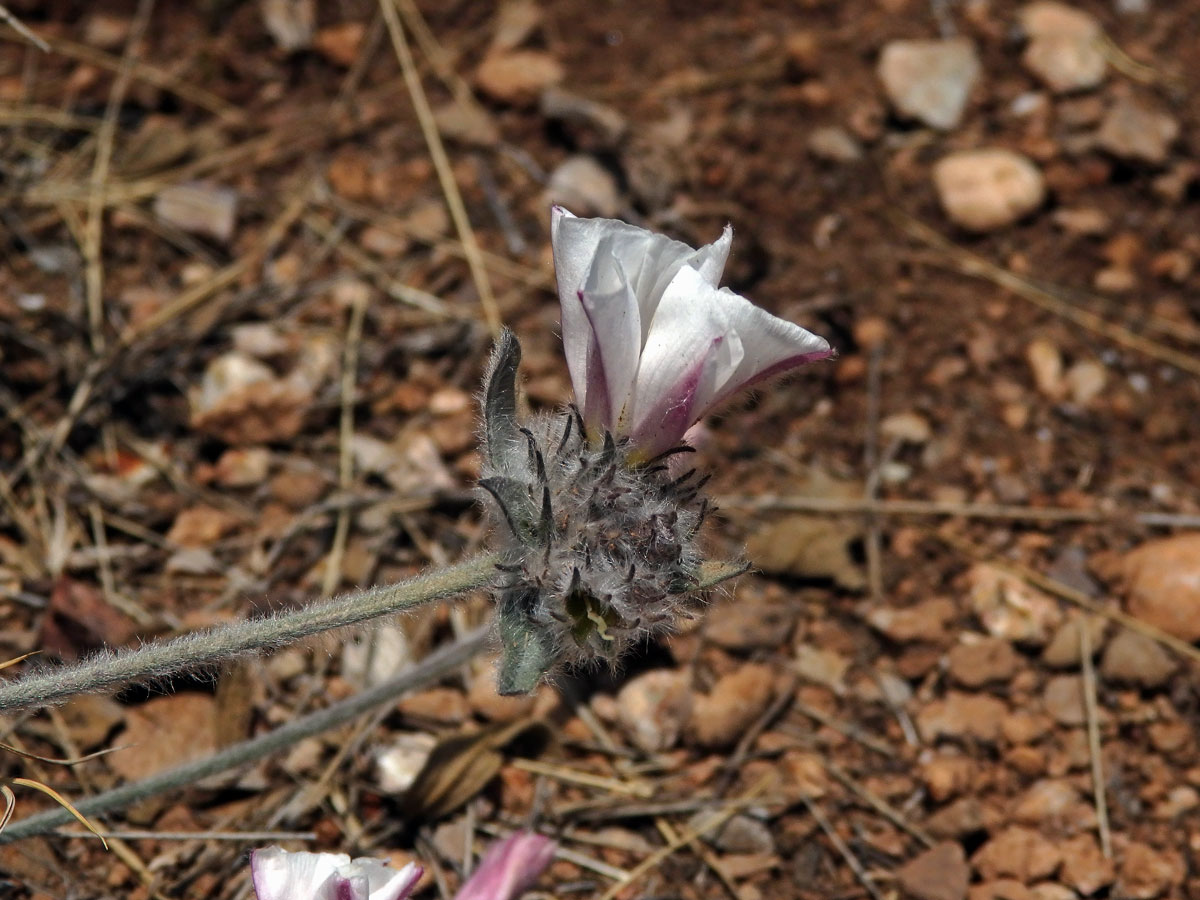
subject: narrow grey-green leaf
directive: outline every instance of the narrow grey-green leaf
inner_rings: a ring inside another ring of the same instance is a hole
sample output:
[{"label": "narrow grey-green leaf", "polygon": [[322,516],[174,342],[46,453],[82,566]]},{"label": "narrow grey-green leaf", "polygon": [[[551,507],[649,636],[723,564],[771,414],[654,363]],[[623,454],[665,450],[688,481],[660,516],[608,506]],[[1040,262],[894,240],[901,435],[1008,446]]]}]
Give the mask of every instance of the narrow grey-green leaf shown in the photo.
[{"label": "narrow grey-green leaf", "polygon": [[500,508],[513,534],[523,545],[533,547],[545,545],[545,538],[543,522],[543,510],[534,502],[526,485],[514,479],[502,476],[481,479],[478,484],[490,493]]},{"label": "narrow grey-green leaf", "polygon": [[517,602],[504,598],[497,611],[498,628],[501,644],[501,653],[497,689],[500,694],[506,696],[531,693],[556,662],[553,642],[547,633],[536,626]]},{"label": "narrow grey-green leaf", "polygon": [[488,368],[484,401],[484,427],[487,453],[492,467],[499,472],[516,473],[525,457],[525,444],[516,415],[516,379],[522,353],[519,342],[512,330],[504,329],[496,342]]}]

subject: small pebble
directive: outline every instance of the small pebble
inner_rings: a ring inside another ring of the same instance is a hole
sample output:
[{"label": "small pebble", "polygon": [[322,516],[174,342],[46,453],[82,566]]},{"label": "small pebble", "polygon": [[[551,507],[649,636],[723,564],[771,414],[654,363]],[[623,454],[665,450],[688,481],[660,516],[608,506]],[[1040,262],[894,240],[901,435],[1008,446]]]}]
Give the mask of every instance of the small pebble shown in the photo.
[{"label": "small pebble", "polygon": [[1082,10],[1060,2],[1035,2],[1024,6],[1018,15],[1021,27],[1030,40],[1021,60],[1026,68],[1040,79],[1055,93],[1067,93],[1096,87],[1103,81],[1107,63],[1100,42],[1102,31],[1098,20]]},{"label": "small pebble", "polygon": [[565,78],[565,69],[558,60],[546,52],[534,50],[500,50],[488,54],[475,72],[475,81],[481,91],[492,99],[518,106],[529,106],[535,103],[543,89],[560,83]]},{"label": "small pebble", "polygon": [[905,894],[919,900],[962,900],[966,895],[970,877],[970,870],[960,843],[947,841],[933,846],[895,870],[896,880]]},{"label": "small pebble", "polygon": [[808,150],[815,158],[829,162],[848,163],[863,159],[863,150],[857,139],[840,126],[825,126],[816,128],[810,134],[807,141]]},{"label": "small pebble", "polygon": [[1180,128],[1178,121],[1169,114],[1149,107],[1140,101],[1129,97],[1122,97],[1117,100],[1107,113],[1096,136],[1097,144],[1114,155],[1123,159],[1155,165],[1161,165],[1166,162],[1171,146],[1179,138]]},{"label": "small pebble", "polygon": [[1192,532],[1146,542],[1123,556],[1119,567],[1127,586],[1127,607],[1130,614],[1189,643],[1200,640],[1200,533]]},{"label": "small pebble", "polygon": [[757,663],[749,663],[719,679],[709,694],[695,696],[690,728],[699,744],[709,747],[727,747],[733,745],[762,714],[770,703],[774,692],[775,674],[771,667]]},{"label": "small pebble", "polygon": [[616,179],[611,172],[589,155],[576,155],[568,158],[551,173],[546,190],[547,203],[562,205],[578,215],[588,215],[612,218],[619,214],[624,204]]},{"label": "small pebble", "polygon": [[978,688],[990,682],[1004,682],[1013,677],[1020,660],[1009,641],[996,638],[986,638],[978,641],[958,643],[948,654],[948,673],[953,680],[967,688]]},{"label": "small pebble", "polygon": [[887,44],[882,51],[877,71],[890,102],[901,116],[918,120],[931,127],[943,130],[953,129],[959,124],[971,92],[982,71],[974,44],[967,38],[952,38],[943,40],[896,40]]},{"label": "small pebble", "polygon": [[1095,837],[1090,834],[1082,833],[1060,842],[1059,845],[1063,860],[1059,878],[1065,884],[1073,888],[1082,896],[1089,896],[1115,881],[1115,869],[1113,861],[1104,856]]},{"label": "small pebble", "polygon": [[1082,678],[1076,675],[1061,675],[1050,678],[1043,691],[1042,698],[1044,709],[1059,725],[1076,726],[1083,724],[1086,720],[1083,683]]},{"label": "small pebble", "polygon": [[659,753],[675,745],[691,713],[692,701],[690,678],[684,670],[660,669],[644,673],[628,681],[616,696],[618,720],[633,742],[646,753]]},{"label": "small pebble", "polygon": [[1045,194],[1044,178],[1037,167],[1026,157],[1009,150],[998,148],[956,151],[940,160],[933,167],[933,178],[941,204],[952,222],[973,231],[991,231],[1010,225],[1037,209],[1042,204]]},{"label": "small pebble", "polygon": [[1106,646],[1100,665],[1101,674],[1108,680],[1138,685],[1148,688],[1157,688],[1167,683],[1177,667],[1175,659],[1158,641],[1130,629],[1122,629]]}]

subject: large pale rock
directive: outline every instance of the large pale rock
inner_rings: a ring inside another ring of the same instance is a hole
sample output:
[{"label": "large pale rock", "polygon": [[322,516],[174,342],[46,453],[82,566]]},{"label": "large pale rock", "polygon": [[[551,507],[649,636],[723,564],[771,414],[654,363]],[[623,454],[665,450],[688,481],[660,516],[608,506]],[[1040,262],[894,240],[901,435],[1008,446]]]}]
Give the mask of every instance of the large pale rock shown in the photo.
[{"label": "large pale rock", "polygon": [[1189,533],[1145,543],[1124,556],[1120,564],[1120,572],[1124,577],[1127,588],[1127,608],[1131,615],[1188,642],[1200,641],[1200,533]]},{"label": "large pale rock", "polygon": [[899,40],[891,42],[883,48],[877,71],[891,104],[901,116],[918,120],[934,128],[948,130],[958,126],[972,89],[979,78],[981,66],[973,43],[964,37],[944,40]]},{"label": "large pale rock", "polygon": [[1109,109],[1096,136],[1097,143],[1104,149],[1116,156],[1131,161],[1160,165],[1166,162],[1171,146],[1179,138],[1180,127],[1176,119],[1164,112],[1151,108],[1132,98],[1121,98]]},{"label": "large pale rock", "polygon": [[954,152],[935,163],[933,173],[934,183],[941,203],[948,216],[957,224],[972,231],[990,231],[1008,226],[1039,207],[1045,196],[1044,179],[1039,169],[1025,156],[999,147]]},{"label": "large pale rock", "polygon": [[1066,93],[1094,88],[1104,80],[1106,61],[1101,45],[1102,30],[1098,21],[1089,14],[1066,4],[1049,1],[1029,3],[1018,13],[1021,27],[1029,39],[1022,61],[1025,67],[1056,93]]}]

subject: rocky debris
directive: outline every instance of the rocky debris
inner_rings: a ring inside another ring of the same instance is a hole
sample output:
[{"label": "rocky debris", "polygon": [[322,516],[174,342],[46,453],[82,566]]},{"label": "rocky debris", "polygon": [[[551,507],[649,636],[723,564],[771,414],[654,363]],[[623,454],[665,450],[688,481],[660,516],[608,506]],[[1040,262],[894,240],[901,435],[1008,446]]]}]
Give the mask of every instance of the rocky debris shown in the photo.
[{"label": "rocky debris", "polygon": [[1006,718],[1002,726],[1003,737],[1013,745],[1033,744],[1051,730],[1051,720],[1044,714],[1022,709],[1013,712]]},{"label": "rocky debris", "polygon": [[315,0],[260,0],[259,8],[264,25],[280,49],[289,53],[311,47],[316,18]]},{"label": "rocky debris", "polygon": [[969,96],[981,73],[981,66],[973,43],[964,37],[941,40],[896,40],[887,44],[881,54],[877,71],[889,100],[899,115],[918,120],[931,127],[943,130],[953,129],[959,124]]},{"label": "rocky debris", "polygon": [[1157,897],[1169,894],[1183,882],[1186,870],[1184,862],[1179,853],[1171,850],[1159,851],[1144,843],[1135,841],[1128,844],[1122,853],[1118,880],[1112,895],[1137,900],[1152,900]]},{"label": "rocky debris", "polygon": [[565,76],[565,69],[558,60],[546,52],[535,50],[498,50],[488,54],[476,69],[475,82],[482,93],[495,100],[516,106],[531,106],[536,103],[542,90],[561,82]]},{"label": "rocky debris", "polygon": [[803,578],[828,578],[847,590],[861,590],[866,584],[865,574],[853,551],[853,544],[861,537],[861,524],[815,516],[797,514],[761,526],[747,539],[746,554],[753,564],[769,572],[784,573]]},{"label": "rocky debris", "polygon": [[885,437],[906,442],[915,445],[923,445],[929,441],[933,433],[928,419],[919,413],[912,411],[895,413],[886,417],[880,422],[879,429],[881,435]]},{"label": "rocky debris", "polygon": [[970,607],[991,635],[1020,644],[1043,646],[1062,620],[1063,614],[1058,603],[1053,597],[1027,584],[1023,579],[997,566],[987,563],[973,565],[967,574]]},{"label": "rocky debris", "polygon": [[794,662],[795,671],[805,681],[827,687],[836,694],[841,695],[845,693],[844,678],[851,665],[851,660],[833,649],[805,643],[797,646]]},{"label": "rocky debris", "polygon": [[932,800],[936,802],[944,802],[969,790],[978,778],[979,768],[973,757],[958,754],[938,753],[924,763],[921,769],[921,779]]},{"label": "rocky debris", "polygon": [[204,181],[193,181],[167,186],[156,194],[153,206],[154,214],[164,222],[186,232],[213,238],[222,243],[230,242],[236,225],[238,195],[235,189]]},{"label": "rocky debris", "polygon": [[1060,675],[1049,679],[1043,691],[1042,697],[1044,710],[1061,725],[1074,726],[1083,724],[1086,720],[1083,682],[1082,677],[1074,675]]},{"label": "rocky debris", "polygon": [[397,702],[396,709],[403,715],[445,724],[462,724],[471,714],[471,709],[466,696],[461,690],[447,687],[434,687],[403,697]]},{"label": "rocky debris", "polygon": [[391,442],[386,442],[365,433],[356,433],[351,437],[350,446],[357,471],[379,476],[399,494],[410,496],[426,496],[436,491],[453,489],[457,482],[445,464],[441,451],[426,432],[410,432]]},{"label": "rocky debris", "polygon": [[330,62],[343,68],[348,68],[361,58],[362,45],[366,36],[366,25],[361,22],[344,22],[318,30],[312,40],[313,49]]},{"label": "rocky debris", "polygon": [[798,611],[792,604],[772,601],[743,580],[736,585],[737,595],[726,602],[717,602],[707,610],[702,626],[705,639],[718,646],[731,651],[747,651],[779,647],[787,641],[795,625]]},{"label": "rocky debris", "polygon": [[[724,853],[741,854],[770,854],[776,852],[776,844],[770,829],[763,821],[750,815],[738,814],[729,819],[727,823],[713,832],[708,833],[706,840]],[[693,827],[701,829],[711,814],[707,811],[700,811],[693,816],[689,823]]]},{"label": "rocky debris", "polygon": [[1067,392],[1071,402],[1081,407],[1086,407],[1102,393],[1107,382],[1107,368],[1098,362],[1089,360],[1082,360],[1073,364],[1065,373],[1064,380]]},{"label": "rocky debris", "polygon": [[972,865],[982,878],[989,880],[1005,877],[1010,877],[1024,884],[1053,876],[1061,863],[1062,857],[1056,842],[1049,841],[1036,831],[1020,826],[1010,826],[989,839],[974,855],[971,860]]},{"label": "rocky debris", "polygon": [[397,735],[393,741],[375,751],[375,760],[378,788],[386,794],[401,795],[412,785],[427,762],[437,742],[434,735],[420,732],[405,732]]},{"label": "rocky debris", "polygon": [[[971,886],[968,893],[968,900],[1037,900],[1033,891],[1020,882],[1014,879],[998,879]],[[1068,890],[1069,897],[1064,900],[1075,900],[1075,893]]]},{"label": "rocky debris", "polygon": [[1100,665],[1100,671],[1104,678],[1113,681],[1139,685],[1148,688],[1160,687],[1167,682],[1177,667],[1175,660],[1159,643],[1151,638],[1130,629],[1122,629],[1106,646]]},{"label": "rocky debris", "polygon": [[938,810],[927,818],[924,823],[925,830],[935,837],[944,838],[958,838],[981,831],[985,826],[984,809],[976,797],[963,797]]},{"label": "rocky debris", "polygon": [[1081,833],[1061,842],[1059,848],[1063,859],[1059,880],[1074,889],[1082,896],[1089,896],[1115,881],[1115,869],[1113,861],[1104,857],[1095,837],[1089,833]]},{"label": "rocky debris", "polygon": [[807,141],[808,150],[816,159],[837,163],[849,163],[861,160],[864,154],[861,144],[853,135],[840,126],[822,126],[814,129],[810,134]]},{"label": "rocky debris", "polygon": [[990,682],[1004,682],[1012,678],[1021,660],[1009,641],[996,638],[985,638],[981,640],[959,643],[948,654],[948,673],[952,679],[964,687],[979,688]]},{"label": "rocky debris", "polygon": [[960,843],[946,841],[932,847],[906,863],[895,871],[897,881],[904,892],[917,900],[962,900],[966,895],[971,872]]},{"label": "rocky debris", "polygon": [[1178,121],[1167,113],[1153,109],[1133,97],[1120,97],[1107,112],[1096,135],[1096,142],[1102,148],[1122,159],[1158,166],[1165,163],[1172,145],[1179,138],[1180,130]]},{"label": "rocky debris", "polygon": [[950,691],[944,697],[930,702],[919,712],[916,723],[924,741],[935,742],[941,737],[970,738],[989,743],[995,742],[1000,735],[1003,721],[1008,712],[1006,704],[998,698],[987,694]]},{"label": "rocky debris", "polygon": [[1200,533],[1185,533],[1171,537],[1150,541],[1125,554],[1116,567],[1126,586],[1127,608],[1130,614],[1144,622],[1189,643],[1200,640]]},{"label": "rocky debris", "polygon": [[1063,363],[1061,351],[1053,341],[1045,338],[1036,338],[1026,347],[1026,358],[1034,378],[1034,383],[1041,394],[1051,400],[1059,400],[1063,393]]},{"label": "rocky debris", "polygon": [[692,712],[692,696],[690,678],[685,670],[661,669],[650,671],[631,679],[621,688],[616,698],[618,720],[632,741],[645,752],[658,753],[674,746],[681,734]]},{"label": "rocky debris", "polygon": [[709,694],[696,696],[693,701],[690,729],[699,743],[708,747],[726,747],[736,743],[767,708],[774,692],[775,676],[772,667],[757,663],[749,663],[720,678]]},{"label": "rocky debris", "polygon": [[1045,197],[1044,179],[1036,165],[1025,156],[1003,148],[985,148],[973,150],[956,151],[938,161],[933,168],[934,184],[943,209],[953,222],[971,231],[991,231],[1011,225],[1040,207]]},{"label": "rocky debris", "polygon": [[1089,206],[1083,207],[1062,207],[1054,211],[1051,216],[1051,221],[1058,227],[1071,234],[1082,236],[1102,236],[1111,230],[1112,226],[1111,218],[1101,209]]},{"label": "rocky debris", "polygon": [[1081,634],[1082,622],[1087,621],[1089,644],[1095,654],[1101,648],[1107,621],[1100,617],[1082,617],[1076,616],[1059,626],[1050,641],[1043,650],[1042,659],[1047,665],[1056,668],[1072,668],[1078,666],[1081,660]]},{"label": "rocky debris", "polygon": [[575,155],[569,157],[556,167],[549,177],[546,190],[547,205],[561,205],[582,216],[616,217],[625,205],[615,176],[595,159],[587,155]]},{"label": "rocky debris", "polygon": [[1091,812],[1082,802],[1078,791],[1067,779],[1040,779],[1028,788],[1016,801],[1012,809],[1012,818],[1016,823],[1032,825],[1059,825],[1081,827],[1086,818],[1080,816],[1081,809]]},{"label": "rocky debris", "polygon": [[1029,41],[1022,58],[1024,66],[1057,94],[1094,88],[1105,78],[1106,61],[1100,42],[1103,33],[1099,22],[1088,13],[1073,6],[1052,2],[1034,2],[1023,7],[1019,14],[1019,22]]},{"label": "rocky debris", "polygon": [[955,606],[948,598],[934,597],[906,608],[895,608],[888,606],[871,608],[866,615],[866,622],[891,640],[900,643],[920,641],[936,642],[945,638],[947,624],[953,620],[957,614]]},{"label": "rocky debris", "polygon": [[314,396],[312,386],[303,378],[280,379],[270,367],[242,353],[232,352],[215,358],[206,368],[200,384],[188,394],[192,408],[191,427],[234,445],[260,444],[289,440],[298,434]]}]

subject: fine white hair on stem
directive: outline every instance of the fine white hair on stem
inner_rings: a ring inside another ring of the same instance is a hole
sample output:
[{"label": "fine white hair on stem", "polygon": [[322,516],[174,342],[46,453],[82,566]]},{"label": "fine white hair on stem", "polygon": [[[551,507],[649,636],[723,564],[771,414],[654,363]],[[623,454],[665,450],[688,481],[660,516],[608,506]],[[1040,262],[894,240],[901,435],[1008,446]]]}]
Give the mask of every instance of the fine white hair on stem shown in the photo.
[{"label": "fine white hair on stem", "polygon": [[94,692],[143,679],[157,679],[210,665],[239,655],[275,649],[319,633],[357,624],[488,585],[494,576],[495,555],[484,555],[444,569],[428,572],[399,583],[349,593],[306,607],[190,633],[168,641],[147,643],[137,648],[102,652],[73,665],[48,666],[0,686],[0,710],[57,704],[76,694]]}]

